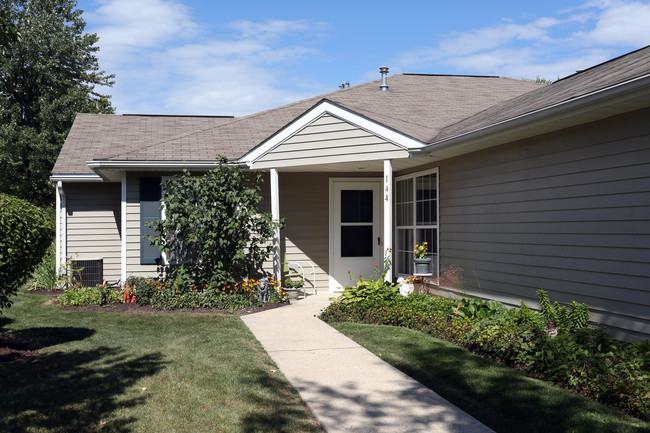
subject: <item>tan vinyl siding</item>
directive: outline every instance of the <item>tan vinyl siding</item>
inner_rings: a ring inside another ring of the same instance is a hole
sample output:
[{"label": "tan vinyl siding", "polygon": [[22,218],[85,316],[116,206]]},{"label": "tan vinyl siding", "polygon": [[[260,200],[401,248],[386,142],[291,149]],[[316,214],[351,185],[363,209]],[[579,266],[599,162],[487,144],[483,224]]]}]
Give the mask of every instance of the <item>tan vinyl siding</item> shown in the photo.
[{"label": "tan vinyl siding", "polygon": [[103,278],[113,282],[118,281],[121,275],[120,192],[120,184],[114,183],[64,183],[63,187],[66,195],[67,229],[67,256],[77,260],[92,259],[103,259]]},{"label": "tan vinyl siding", "polygon": [[402,148],[384,139],[330,115],[325,114],[289,138],[255,162],[255,167],[260,169],[273,167],[277,168],[296,165],[304,165],[356,161],[404,158],[408,156],[408,152]]},{"label": "tan vinyl siding", "polygon": [[494,298],[517,306],[520,298],[535,305],[535,291],[541,287],[549,292],[550,298],[565,303],[572,301],[585,302],[592,308],[592,320],[608,325],[617,336],[631,339],[648,338],[650,331],[650,188],[650,110],[645,110],[440,162],[441,266],[460,265],[465,269],[465,288],[470,294]]},{"label": "tan vinyl siding", "polygon": [[[140,198],[139,181],[140,175],[132,174],[128,174],[127,179],[127,276],[135,276],[154,277],[158,275],[158,270],[157,265],[141,265],[140,262]],[[155,176],[158,174],[146,174],[146,176]]]}]

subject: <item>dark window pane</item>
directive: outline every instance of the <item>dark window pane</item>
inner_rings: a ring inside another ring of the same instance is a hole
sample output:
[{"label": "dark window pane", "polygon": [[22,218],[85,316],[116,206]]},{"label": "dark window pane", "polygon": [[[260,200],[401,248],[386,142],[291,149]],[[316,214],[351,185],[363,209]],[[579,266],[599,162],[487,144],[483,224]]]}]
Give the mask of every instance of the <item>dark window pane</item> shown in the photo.
[{"label": "dark window pane", "polygon": [[161,198],[161,177],[140,177],[140,201],[159,201]]},{"label": "dark window pane", "polygon": [[341,257],[373,257],[373,226],[341,226]]},{"label": "dark window pane", "polygon": [[341,223],[366,222],[373,222],[373,190],[341,190]]}]

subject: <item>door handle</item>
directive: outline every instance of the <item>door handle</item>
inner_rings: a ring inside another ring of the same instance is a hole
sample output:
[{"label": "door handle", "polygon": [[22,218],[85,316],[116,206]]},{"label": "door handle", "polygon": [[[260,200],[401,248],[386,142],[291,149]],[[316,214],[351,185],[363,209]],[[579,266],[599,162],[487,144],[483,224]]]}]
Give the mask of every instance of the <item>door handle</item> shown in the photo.
[{"label": "door handle", "polygon": [[378,237],[378,246],[382,245],[381,244],[381,239],[382,238]]}]

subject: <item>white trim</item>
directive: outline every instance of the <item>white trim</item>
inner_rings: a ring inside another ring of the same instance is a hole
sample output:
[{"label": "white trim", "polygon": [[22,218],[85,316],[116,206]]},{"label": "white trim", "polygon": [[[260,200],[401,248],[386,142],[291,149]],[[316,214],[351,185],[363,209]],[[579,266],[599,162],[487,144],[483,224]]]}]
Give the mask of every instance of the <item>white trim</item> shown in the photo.
[{"label": "white trim", "polygon": [[121,242],[121,281],[122,287],[125,283],[127,278],[127,174],[124,172],[121,179],[121,233],[122,237]]},{"label": "white trim", "polygon": [[[215,161],[124,161],[102,160],[93,160],[89,161],[86,161],[86,165],[93,170],[104,169],[120,170],[135,169],[204,169],[208,170],[219,166],[219,162]],[[242,165],[238,163],[229,163],[229,165]]]},{"label": "white trim", "polygon": [[[392,267],[393,259],[392,249],[393,247],[393,177],[391,160],[384,160],[383,204],[383,249],[384,259],[388,254]],[[393,268],[384,276],[386,281],[392,282]],[[386,251],[390,249],[390,254]]]},{"label": "white trim", "polygon": [[53,175],[48,179],[52,182],[102,182],[103,180],[99,175],[95,174],[80,174],[76,175],[72,174],[66,175]]},{"label": "white trim", "polygon": [[417,140],[397,131],[382,125],[350,110],[346,109],[327,100],[323,100],[302,115],[297,118],[264,142],[259,145],[243,156],[237,161],[247,163],[251,167],[258,159],[272,150],[294,134],[310,124],[322,115],[327,113],[351,124],[405,149],[414,149],[423,147],[426,143]]},{"label": "white trim", "polygon": [[[274,168],[271,168],[270,171],[271,206],[272,218],[274,222],[280,222],[279,185],[278,171]],[[280,235],[280,229],[276,227],[273,239],[273,269],[274,277],[277,281],[281,281],[281,268]]]},{"label": "white trim", "polygon": [[[435,229],[437,233],[436,236],[436,261],[435,265],[439,274],[440,269],[440,258],[441,254],[440,249],[440,178],[439,167],[435,168],[400,176],[394,179],[395,184],[400,181],[411,178],[413,179],[431,174],[436,174],[436,196],[437,194],[436,204],[437,224],[433,225],[420,225],[414,224],[407,226],[400,226],[403,227],[410,227],[415,231],[418,227]],[[414,207],[413,212],[413,218],[416,218],[416,212],[417,198],[414,191],[413,202]],[[397,223],[395,223],[395,231],[398,231]],[[406,276],[406,274],[399,274],[395,273],[395,275]],[[396,270],[398,263],[395,263],[394,269]],[[414,232],[413,237],[413,241],[416,242]],[[414,181],[414,188],[416,185]]]}]

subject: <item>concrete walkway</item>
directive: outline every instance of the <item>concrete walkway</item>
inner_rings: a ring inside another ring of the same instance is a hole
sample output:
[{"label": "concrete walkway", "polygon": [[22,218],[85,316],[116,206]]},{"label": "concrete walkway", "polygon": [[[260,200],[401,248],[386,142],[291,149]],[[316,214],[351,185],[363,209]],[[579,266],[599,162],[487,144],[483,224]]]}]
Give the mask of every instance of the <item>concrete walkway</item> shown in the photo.
[{"label": "concrete walkway", "polygon": [[316,317],[329,303],[330,294],[319,294],[300,301],[292,301],[292,305],[241,317],[307,404],[328,432],[370,432],[374,433],[395,432],[493,432],[491,430],[432,391],[399,371],[328,325]]}]

